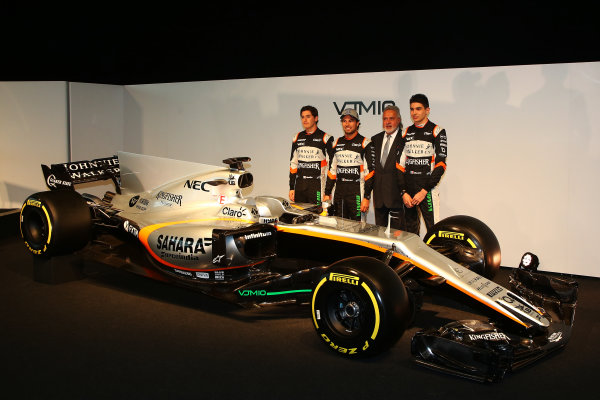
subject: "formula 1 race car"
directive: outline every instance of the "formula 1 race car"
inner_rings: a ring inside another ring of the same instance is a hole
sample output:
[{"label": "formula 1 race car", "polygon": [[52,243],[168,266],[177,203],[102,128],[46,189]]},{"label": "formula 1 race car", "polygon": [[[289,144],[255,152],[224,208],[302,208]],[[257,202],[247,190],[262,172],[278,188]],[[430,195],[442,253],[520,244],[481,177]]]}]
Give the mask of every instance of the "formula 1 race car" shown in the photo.
[{"label": "formula 1 race car", "polygon": [[[397,342],[421,306],[423,287],[445,285],[464,293],[492,314],[492,321],[456,321],[441,328],[419,331],[412,340],[412,353],[418,364],[481,381],[497,381],[505,374],[565,345],[570,335],[577,295],[577,283],[567,278],[548,277],[536,271],[538,257],[528,252],[511,276],[511,291],[491,280],[500,267],[500,248],[495,235],[484,223],[470,216],[454,216],[438,222],[423,239],[410,233],[328,215],[321,206],[293,203],[276,196],[245,197],[254,180],[244,166],[251,159],[242,157],[225,159],[226,168],[122,152],[117,157],[42,166],[49,191],[32,194],[23,203],[20,218],[21,234],[28,249],[40,260],[73,253],[87,253],[107,264],[165,282],[181,285],[246,307],[290,303],[310,304],[313,324],[319,337],[331,350],[348,357],[368,356],[387,350]],[[115,192],[107,191],[103,198],[74,191],[75,184],[110,179],[115,183]]]}]

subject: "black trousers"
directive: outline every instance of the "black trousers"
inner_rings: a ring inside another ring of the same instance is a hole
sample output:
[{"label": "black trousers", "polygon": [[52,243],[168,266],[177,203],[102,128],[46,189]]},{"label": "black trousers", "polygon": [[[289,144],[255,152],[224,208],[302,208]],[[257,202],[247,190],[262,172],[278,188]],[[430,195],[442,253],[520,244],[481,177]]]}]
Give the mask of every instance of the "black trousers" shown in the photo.
[{"label": "black trousers", "polygon": [[320,179],[305,179],[299,178],[296,183],[295,192],[295,202],[304,203],[308,203],[320,205],[322,200],[321,185]]},{"label": "black trousers", "polygon": [[341,195],[336,193],[333,200],[333,204],[335,208],[335,215],[338,216],[349,219],[359,221],[361,220],[362,216],[360,208],[361,204],[361,197],[358,193],[354,195],[350,194]]},{"label": "black trousers", "polygon": [[406,230],[402,228],[405,227],[404,214],[403,208],[393,208],[382,207],[378,208],[374,208],[375,220],[376,225],[387,227],[388,225],[388,219],[390,212],[394,213],[390,220],[390,227],[394,229]]},{"label": "black trousers", "polygon": [[420,216],[422,216],[428,231],[435,223],[436,215],[438,211],[433,198],[431,190],[427,194],[423,202],[416,206],[409,208],[404,206],[405,231],[411,232],[419,235],[421,222],[420,221]]}]

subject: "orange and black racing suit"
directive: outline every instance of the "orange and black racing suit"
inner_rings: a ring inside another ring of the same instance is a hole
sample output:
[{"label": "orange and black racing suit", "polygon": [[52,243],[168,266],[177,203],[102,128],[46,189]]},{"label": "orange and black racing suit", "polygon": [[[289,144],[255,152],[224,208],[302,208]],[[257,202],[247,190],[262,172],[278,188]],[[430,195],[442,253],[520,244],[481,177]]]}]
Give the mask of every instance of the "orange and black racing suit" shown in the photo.
[{"label": "orange and black racing suit", "polygon": [[294,201],[315,204],[321,204],[327,168],[333,141],[333,137],[318,129],[314,133],[308,134],[304,131],[298,133],[294,136],[292,146],[290,160],[290,165],[289,184],[290,190],[295,190],[295,194]]},{"label": "orange and black racing suit", "polygon": [[423,127],[412,125],[405,129],[402,136],[402,141],[397,156],[398,181],[401,192],[407,192],[412,198],[422,189],[428,191],[425,200],[418,205],[410,208],[404,206],[405,230],[411,232],[419,234],[420,223],[418,207],[422,215],[426,226],[428,230],[437,222],[439,214],[439,192],[437,188],[440,180],[446,169],[447,145],[446,131],[429,120]]},{"label": "orange and black racing suit", "polygon": [[370,140],[357,133],[352,139],[348,140],[344,136],[339,138],[333,145],[330,167],[327,177],[327,182],[325,190],[325,194],[330,196],[334,188],[333,204],[335,211],[335,215],[354,220],[361,220],[362,215],[360,208],[363,198],[370,199],[373,183],[373,176],[375,168],[375,156],[374,147]]}]

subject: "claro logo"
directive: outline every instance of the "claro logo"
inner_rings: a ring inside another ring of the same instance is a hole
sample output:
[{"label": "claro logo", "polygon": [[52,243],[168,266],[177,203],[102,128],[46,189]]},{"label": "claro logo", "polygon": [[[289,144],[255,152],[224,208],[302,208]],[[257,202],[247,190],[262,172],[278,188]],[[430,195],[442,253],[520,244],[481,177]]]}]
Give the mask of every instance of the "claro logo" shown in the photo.
[{"label": "claro logo", "polygon": [[367,114],[371,113],[373,115],[381,115],[386,106],[390,106],[395,105],[395,102],[391,100],[374,100],[365,104],[363,101],[359,101],[349,100],[351,101],[337,102],[332,102],[338,114],[341,115],[342,111],[347,108],[352,108],[356,110],[359,115]]}]

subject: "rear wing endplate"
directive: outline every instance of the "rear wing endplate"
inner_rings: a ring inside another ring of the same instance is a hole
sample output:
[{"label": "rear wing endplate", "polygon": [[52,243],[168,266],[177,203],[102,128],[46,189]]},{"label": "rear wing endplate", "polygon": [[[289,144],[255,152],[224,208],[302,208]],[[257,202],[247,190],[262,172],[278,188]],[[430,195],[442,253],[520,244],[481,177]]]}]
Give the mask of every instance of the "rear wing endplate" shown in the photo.
[{"label": "rear wing endplate", "polygon": [[117,156],[108,157],[90,160],[70,162],[59,164],[53,164],[49,167],[43,164],[41,165],[45,180],[47,185],[50,190],[68,189],[73,191],[75,184],[106,180],[112,180],[115,186],[115,190],[120,194],[120,174],[119,161]]}]

